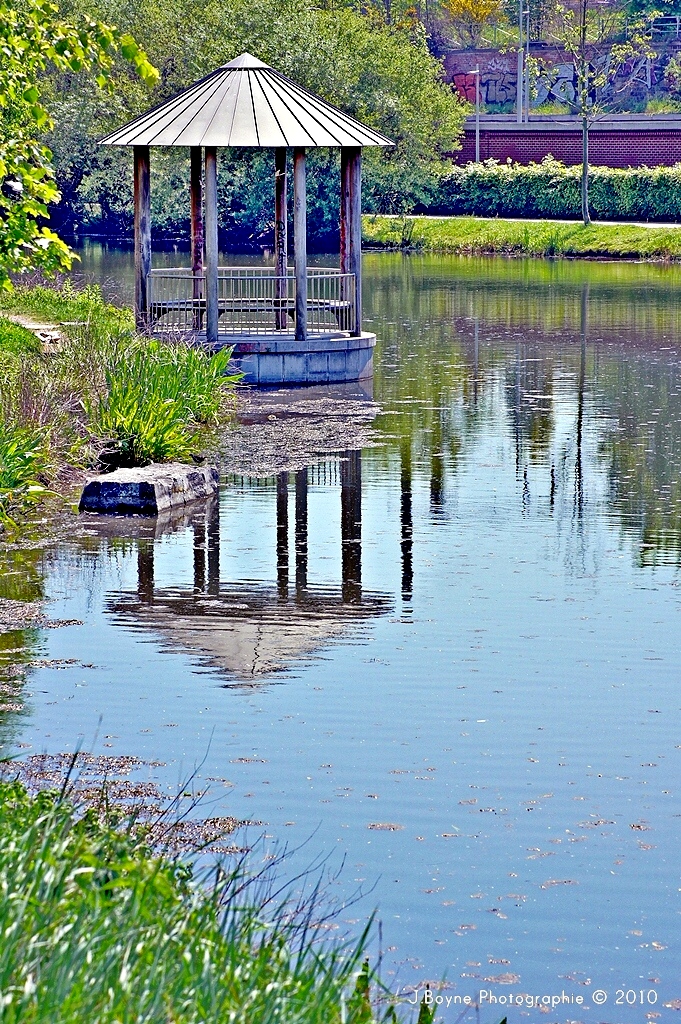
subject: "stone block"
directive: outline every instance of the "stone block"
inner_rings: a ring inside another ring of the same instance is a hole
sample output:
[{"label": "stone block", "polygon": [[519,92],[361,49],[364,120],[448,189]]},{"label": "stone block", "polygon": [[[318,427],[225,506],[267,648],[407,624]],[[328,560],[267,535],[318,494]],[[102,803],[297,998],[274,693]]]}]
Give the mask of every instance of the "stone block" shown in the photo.
[{"label": "stone block", "polygon": [[361,350],[360,355],[361,359],[357,380],[364,380],[373,376],[373,348]]},{"label": "stone block", "polygon": [[347,355],[346,370],[349,380],[359,379],[360,371],[366,361],[366,350],[357,347],[352,349],[348,350]]},{"label": "stone block", "polygon": [[347,351],[330,351],[328,355],[329,365],[329,381],[343,382],[348,379],[347,368]]},{"label": "stone block", "polygon": [[220,479],[217,469],[213,467],[190,466],[177,463],[165,464],[153,464],[147,467],[123,469],[89,478],[83,490],[79,506],[80,512],[91,512],[120,515],[141,515],[152,516],[172,507],[182,506],[216,493]]},{"label": "stone block", "polygon": [[240,357],[231,359],[233,366],[244,374],[242,383],[258,384],[259,354],[246,354]]},{"label": "stone block", "polygon": [[328,381],[328,353],[324,352],[310,352],[308,355],[308,380],[315,382],[324,382]]}]

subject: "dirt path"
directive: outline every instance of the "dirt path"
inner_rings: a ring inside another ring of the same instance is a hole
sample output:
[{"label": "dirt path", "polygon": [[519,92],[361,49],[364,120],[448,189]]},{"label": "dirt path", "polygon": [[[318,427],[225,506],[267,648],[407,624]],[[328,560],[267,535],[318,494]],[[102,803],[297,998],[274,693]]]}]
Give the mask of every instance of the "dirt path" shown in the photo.
[{"label": "dirt path", "polygon": [[50,350],[55,348],[62,344],[64,340],[64,333],[60,326],[56,324],[48,322],[43,322],[25,314],[16,314],[3,311],[1,315],[6,319],[11,321],[35,334],[43,344],[44,348]]}]

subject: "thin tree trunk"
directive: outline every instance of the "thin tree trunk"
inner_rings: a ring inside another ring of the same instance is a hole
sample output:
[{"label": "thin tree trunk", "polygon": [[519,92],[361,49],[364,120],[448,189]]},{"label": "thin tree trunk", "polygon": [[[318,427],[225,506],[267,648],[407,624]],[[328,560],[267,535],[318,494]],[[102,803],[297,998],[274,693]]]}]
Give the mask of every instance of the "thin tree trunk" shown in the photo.
[{"label": "thin tree trunk", "polygon": [[588,134],[589,130],[587,115],[583,115],[582,120],[582,163],[581,184],[582,216],[584,225],[588,226],[591,222],[589,211],[589,196],[588,192],[589,180],[589,151],[588,146],[589,138]]}]

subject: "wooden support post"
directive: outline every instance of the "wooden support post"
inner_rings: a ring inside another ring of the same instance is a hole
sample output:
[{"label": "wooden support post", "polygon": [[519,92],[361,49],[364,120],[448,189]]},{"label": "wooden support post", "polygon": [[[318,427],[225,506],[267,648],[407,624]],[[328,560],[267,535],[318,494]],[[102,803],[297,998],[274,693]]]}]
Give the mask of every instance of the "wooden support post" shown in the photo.
[{"label": "wooden support post", "polygon": [[202,148],[194,145],[190,150],[190,220],[191,242],[191,261],[193,280],[192,296],[195,301],[195,307],[193,317],[193,326],[196,330],[200,329],[202,318],[199,300],[203,298],[203,253],[204,241],[202,195]]},{"label": "wooden support post", "polygon": [[295,338],[299,341],[307,341],[307,265],[306,224],[306,156],[304,148],[294,148],[294,252],[296,295],[296,309]]},{"label": "wooden support post", "polygon": [[148,313],[149,309],[148,280],[151,268],[151,228],[150,205],[150,161],[149,148],[145,146],[134,146],[134,245],[135,267],[135,323],[138,331],[147,331],[149,327]]},{"label": "wooden support post", "polygon": [[217,344],[218,338],[218,222],[217,199],[217,155],[215,147],[205,147],[205,219],[206,279],[206,336],[208,344],[213,346]]},{"label": "wooden support post", "polygon": [[340,215],[340,268],[342,273],[355,274],[355,292],[354,296],[355,314],[352,334],[361,335],[362,311],[361,265],[361,164],[362,152],[360,147],[341,147],[341,192]]},{"label": "wooden support post", "polygon": [[277,330],[285,330],[287,325],[287,311],[286,307],[287,293],[287,284],[285,279],[287,274],[287,250],[288,246],[287,231],[287,149],[279,146],[275,151],[275,216],[274,239],[275,273],[276,325]]}]

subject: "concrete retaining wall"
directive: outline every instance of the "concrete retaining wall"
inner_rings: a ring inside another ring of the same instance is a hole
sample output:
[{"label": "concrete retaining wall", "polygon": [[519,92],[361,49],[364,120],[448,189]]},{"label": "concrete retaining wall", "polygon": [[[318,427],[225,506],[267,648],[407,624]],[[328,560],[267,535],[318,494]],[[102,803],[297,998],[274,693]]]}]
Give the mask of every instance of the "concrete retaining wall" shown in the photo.
[{"label": "concrete retaining wall", "polygon": [[341,383],[361,380],[371,377],[373,373],[373,352],[376,341],[375,334],[364,332],[358,337],[311,337],[307,342],[297,342],[291,338],[268,338],[248,340],[240,340],[235,343],[232,361],[235,367],[244,373],[244,382],[264,386],[271,386],[284,384],[303,385],[326,383]]}]

